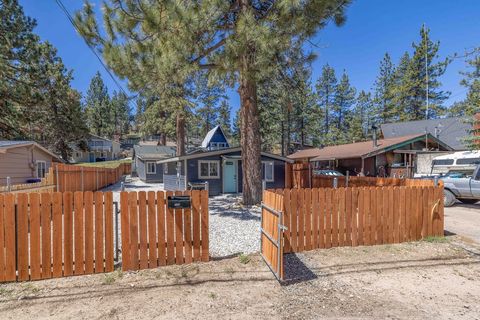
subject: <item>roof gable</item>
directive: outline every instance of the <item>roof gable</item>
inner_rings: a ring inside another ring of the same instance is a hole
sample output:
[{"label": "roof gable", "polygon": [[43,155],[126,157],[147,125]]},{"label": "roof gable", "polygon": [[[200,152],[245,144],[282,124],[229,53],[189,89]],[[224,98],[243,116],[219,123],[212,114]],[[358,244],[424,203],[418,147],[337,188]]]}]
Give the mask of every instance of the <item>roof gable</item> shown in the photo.
[{"label": "roof gable", "polygon": [[229,143],[223,131],[219,125],[217,125],[217,126],[210,130],[206,135],[201,145],[202,148],[208,148],[211,142],[226,142],[228,146],[227,147],[229,146]]},{"label": "roof gable", "polygon": [[381,125],[381,128],[384,138],[391,138],[414,134],[425,134],[425,131],[436,137],[451,147],[456,150],[467,150],[463,140],[468,135],[471,125],[462,118],[456,117],[452,118],[447,118],[410,121],[394,123],[386,123]]},{"label": "roof gable", "polygon": [[32,145],[37,148],[41,150],[49,155],[54,159],[58,161],[62,161],[59,156],[58,156],[49,150],[34,141],[18,141],[2,140],[4,141],[0,141],[0,153],[6,152],[8,149],[22,147],[30,146]]},{"label": "roof gable", "polygon": [[[372,140],[368,141],[332,146],[328,146],[321,149],[316,148],[303,150],[296,152],[288,157],[292,159],[297,159],[308,158],[314,161],[355,158],[368,157],[397,148],[399,148],[403,145],[415,142],[420,140],[425,139],[425,134],[416,134],[414,135],[410,135],[377,140],[377,146],[374,146]],[[451,147],[429,134],[428,135],[428,139],[433,141],[447,150],[451,150]]]}]

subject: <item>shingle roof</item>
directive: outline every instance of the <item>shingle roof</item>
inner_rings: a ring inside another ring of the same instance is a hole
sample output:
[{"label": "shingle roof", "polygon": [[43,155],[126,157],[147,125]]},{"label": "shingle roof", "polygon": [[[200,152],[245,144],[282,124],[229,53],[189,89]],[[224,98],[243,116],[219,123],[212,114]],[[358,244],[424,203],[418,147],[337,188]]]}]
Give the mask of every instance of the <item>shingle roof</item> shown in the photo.
[{"label": "shingle roof", "polygon": [[[423,134],[414,134],[405,136],[386,139],[381,139],[377,140],[377,145],[375,148],[372,141],[368,141],[327,147],[320,149],[316,148],[303,150],[296,152],[288,157],[292,159],[297,159],[308,158],[313,161],[317,161],[339,159],[343,159],[358,158],[376,153],[380,153],[386,149],[407,142],[421,138],[423,139],[426,136]],[[437,140],[433,136],[429,135],[429,139]],[[451,149],[441,142],[438,143],[442,144],[447,149]]]},{"label": "shingle roof", "polygon": [[429,133],[435,136],[435,128],[437,128],[437,138],[444,142],[455,150],[466,150],[467,148],[463,143],[462,139],[469,135],[467,134],[471,128],[471,125],[465,122],[463,118],[446,118],[442,119],[436,119],[412,121],[395,123],[388,123],[380,125],[384,137],[389,138],[403,136],[413,134],[424,134],[426,129],[428,133]]},{"label": "shingle roof", "polygon": [[158,160],[167,158],[175,156],[176,151],[176,147],[166,146],[162,146],[142,145],[134,145],[135,156],[143,160]]},{"label": "shingle roof", "polygon": [[34,141],[6,140],[0,140],[0,148],[7,149],[24,146],[34,145],[35,146],[52,156],[55,160],[62,161],[60,157],[55,154],[41,145]]},{"label": "shingle roof", "polygon": [[16,145],[31,144],[34,142],[32,141],[14,141],[4,140],[0,140],[0,147],[8,147]]}]

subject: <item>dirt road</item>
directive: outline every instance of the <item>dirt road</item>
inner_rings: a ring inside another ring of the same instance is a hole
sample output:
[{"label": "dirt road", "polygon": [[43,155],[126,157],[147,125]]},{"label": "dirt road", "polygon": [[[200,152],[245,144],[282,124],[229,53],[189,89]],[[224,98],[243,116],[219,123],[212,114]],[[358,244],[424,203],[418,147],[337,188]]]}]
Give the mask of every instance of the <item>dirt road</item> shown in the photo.
[{"label": "dirt road", "polygon": [[117,272],[105,275],[82,276],[34,282],[0,285],[0,319],[7,319],[182,319],[309,319],[332,318],[457,319],[474,319],[480,317],[480,256],[458,247],[456,236],[453,242],[430,243],[422,242],[366,247],[324,249],[296,255],[287,255],[287,282],[280,286],[258,255],[253,255],[249,262],[235,258],[183,266],[172,266],[132,273]]},{"label": "dirt road", "polygon": [[468,238],[480,244],[480,202],[476,203],[478,204],[470,205],[462,204],[458,203],[451,207],[445,208],[445,230],[452,233]]}]

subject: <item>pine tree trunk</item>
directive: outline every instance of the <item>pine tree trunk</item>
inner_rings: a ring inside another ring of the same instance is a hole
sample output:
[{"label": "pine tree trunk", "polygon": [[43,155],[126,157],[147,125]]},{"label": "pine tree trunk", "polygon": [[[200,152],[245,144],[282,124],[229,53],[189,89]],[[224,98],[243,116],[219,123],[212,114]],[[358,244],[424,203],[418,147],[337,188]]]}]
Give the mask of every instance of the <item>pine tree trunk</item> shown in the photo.
[{"label": "pine tree trunk", "polygon": [[165,146],[166,146],[166,134],[162,132],[162,133],[159,134],[159,138],[158,145]]},{"label": "pine tree trunk", "polygon": [[176,156],[181,156],[185,155],[185,118],[184,114],[182,109],[182,111],[177,113],[176,120],[176,144],[177,142],[176,151]]},{"label": "pine tree trunk", "polygon": [[238,90],[240,95],[241,105],[241,116],[240,141],[242,153],[243,187],[243,203],[246,205],[252,205],[260,203],[262,198],[261,156],[261,144],[259,124],[259,113],[257,103],[256,83],[247,77],[242,77]]}]

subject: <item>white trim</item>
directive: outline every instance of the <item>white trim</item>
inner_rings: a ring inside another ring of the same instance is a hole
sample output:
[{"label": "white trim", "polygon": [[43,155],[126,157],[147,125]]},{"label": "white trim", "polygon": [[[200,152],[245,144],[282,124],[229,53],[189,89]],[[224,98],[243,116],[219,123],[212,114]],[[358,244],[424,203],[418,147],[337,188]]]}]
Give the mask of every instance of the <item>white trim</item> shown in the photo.
[{"label": "white trim", "polygon": [[[172,162],[186,159],[190,159],[201,158],[209,156],[221,155],[241,151],[241,147],[235,147],[231,148],[227,148],[219,150],[213,151],[201,152],[189,155],[178,157],[174,157],[162,160],[157,161],[157,163],[161,163]],[[269,153],[265,152],[261,152],[261,155],[270,158],[290,163],[294,163],[296,160],[288,158],[282,156]]]},{"label": "white trim", "polygon": [[[220,171],[221,169],[219,160],[198,160],[198,178],[201,179],[219,179],[220,177]],[[207,176],[202,176],[201,173],[201,164],[203,163],[207,163],[208,165],[208,171],[209,175]],[[217,175],[215,176],[210,176],[210,165],[211,163],[215,163],[217,166]]]},{"label": "white trim", "polygon": [[[267,182],[273,182],[275,181],[274,177],[275,165],[274,161],[262,161],[262,166],[264,166],[265,165],[264,171],[263,173],[262,180],[265,180]],[[266,163],[267,164],[272,166],[272,179],[268,179],[268,181],[265,176],[266,176]]]},{"label": "white trim", "polygon": [[[146,174],[156,174],[156,162],[154,161],[147,161],[145,162],[146,170]],[[147,165],[152,164],[153,164],[153,170],[154,168],[153,172],[149,171],[149,166]]]},{"label": "white trim", "polygon": [[35,165],[35,172],[36,178],[40,178],[40,179],[45,177],[46,176],[40,177],[38,174],[39,167],[37,166],[41,163],[43,163],[45,172],[45,176],[47,172],[47,166],[46,161],[42,160],[36,160]]}]

